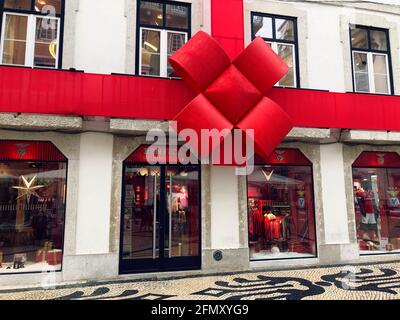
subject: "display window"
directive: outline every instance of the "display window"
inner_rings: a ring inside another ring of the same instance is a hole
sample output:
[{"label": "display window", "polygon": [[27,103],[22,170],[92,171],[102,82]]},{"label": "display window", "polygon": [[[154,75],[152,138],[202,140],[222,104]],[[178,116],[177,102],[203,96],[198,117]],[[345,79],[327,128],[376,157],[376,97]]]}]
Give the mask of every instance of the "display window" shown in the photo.
[{"label": "display window", "polygon": [[0,274],[37,272],[60,271],[62,266],[67,178],[67,160],[57,148],[49,142],[5,141],[0,141]]},{"label": "display window", "polygon": [[316,257],[315,217],[314,212],[312,164],[299,150],[294,149],[276,149],[265,165],[258,161],[254,171],[248,178],[248,204],[249,238],[250,257],[251,261],[263,260],[301,258]]},{"label": "display window", "polygon": [[353,165],[353,186],[357,232],[360,254],[364,255],[377,254],[400,253],[400,202],[399,198],[400,190],[400,157],[397,153],[387,152],[363,152]]},{"label": "display window", "polygon": [[[196,165],[165,164],[149,165],[146,161],[146,146],[141,146],[124,162],[123,185],[123,195],[121,227],[120,268],[121,273],[194,269],[200,268],[200,166]],[[168,156],[163,159],[168,163]],[[168,154],[167,149],[164,154]]]}]

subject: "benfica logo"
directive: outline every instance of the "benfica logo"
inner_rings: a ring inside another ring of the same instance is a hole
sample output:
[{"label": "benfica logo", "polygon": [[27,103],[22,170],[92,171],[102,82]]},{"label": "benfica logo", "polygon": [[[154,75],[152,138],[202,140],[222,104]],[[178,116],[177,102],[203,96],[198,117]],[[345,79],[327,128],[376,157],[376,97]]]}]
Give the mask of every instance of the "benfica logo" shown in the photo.
[{"label": "benfica logo", "polygon": [[385,163],[385,154],[377,154],[377,161],[380,165],[384,165]]},{"label": "benfica logo", "polygon": [[16,150],[17,155],[21,158],[25,157],[28,153],[29,152],[25,149],[30,145],[28,144],[19,144],[15,145],[17,146],[17,152]]}]

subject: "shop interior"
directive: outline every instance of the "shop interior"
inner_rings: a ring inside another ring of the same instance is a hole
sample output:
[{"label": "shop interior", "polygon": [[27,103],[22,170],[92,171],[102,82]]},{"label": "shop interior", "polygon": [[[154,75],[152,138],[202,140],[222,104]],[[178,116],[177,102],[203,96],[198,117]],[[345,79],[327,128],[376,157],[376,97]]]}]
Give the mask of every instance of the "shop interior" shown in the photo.
[{"label": "shop interior", "polygon": [[400,253],[400,202],[399,198],[400,190],[400,169],[380,168],[353,168],[354,193],[354,197],[356,221],[360,253],[363,255],[393,253]]},{"label": "shop interior", "polygon": [[312,174],[312,168],[301,166],[257,166],[253,174],[248,177],[249,236],[249,241],[251,260],[261,260],[315,257],[316,253]]},{"label": "shop interior", "polygon": [[0,162],[0,273],[19,273],[36,272],[57,271],[61,270],[63,245],[66,185],[66,163],[10,161],[12,162]]},{"label": "shop interior", "polygon": [[[162,171],[160,166],[138,166],[130,165],[125,168],[124,191],[124,206],[123,259],[159,259],[161,250],[163,255],[169,258],[195,256],[199,255],[199,173],[197,166],[167,166]],[[160,250],[160,237],[164,237],[164,249]],[[161,202],[161,196],[166,201],[164,206]],[[162,172],[166,174],[161,181]],[[162,180],[166,185],[161,187]]]}]

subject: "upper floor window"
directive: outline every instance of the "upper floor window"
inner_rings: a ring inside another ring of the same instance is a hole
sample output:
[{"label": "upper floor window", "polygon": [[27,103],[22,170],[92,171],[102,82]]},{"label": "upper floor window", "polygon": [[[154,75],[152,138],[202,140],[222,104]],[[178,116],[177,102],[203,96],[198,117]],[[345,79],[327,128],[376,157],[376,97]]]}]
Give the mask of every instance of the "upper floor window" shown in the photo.
[{"label": "upper floor window", "polygon": [[138,3],[138,44],[139,52],[137,64],[137,69],[140,75],[167,77],[177,77],[177,75],[169,63],[167,58],[186,43],[190,34],[191,23],[190,19],[191,13],[191,9],[190,4],[177,2],[165,1],[156,1],[150,0],[144,1],[140,0]]},{"label": "upper floor window", "polygon": [[361,26],[350,26],[352,63],[353,69],[353,83],[355,92],[359,92],[385,94],[391,94],[393,88],[391,78],[391,70],[390,47],[388,30]]},{"label": "upper floor window", "polygon": [[61,56],[61,31],[63,20],[64,0],[4,0],[0,1],[1,19],[2,20],[1,27],[0,64],[35,67],[54,68],[61,66],[60,56]]},{"label": "upper floor window", "polygon": [[286,62],[289,67],[289,70],[285,77],[278,83],[279,86],[290,87],[300,87],[299,74],[299,70],[297,36],[297,19],[292,17],[287,17],[258,13],[252,13],[252,38],[254,39],[259,36],[263,38],[280,57]]}]

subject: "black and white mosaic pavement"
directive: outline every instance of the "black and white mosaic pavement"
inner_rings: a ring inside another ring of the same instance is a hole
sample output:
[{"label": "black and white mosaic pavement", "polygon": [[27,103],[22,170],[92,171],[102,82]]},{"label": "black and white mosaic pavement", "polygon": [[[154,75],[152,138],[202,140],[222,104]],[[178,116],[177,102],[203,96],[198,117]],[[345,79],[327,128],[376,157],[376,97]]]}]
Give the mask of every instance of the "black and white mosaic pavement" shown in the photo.
[{"label": "black and white mosaic pavement", "polygon": [[173,280],[112,282],[64,286],[50,289],[39,288],[6,290],[0,290],[0,300],[14,300],[18,299],[35,300],[46,300],[50,299],[63,300],[291,300],[328,299],[343,300],[400,299],[400,262],[382,265],[352,266],[325,268],[316,268],[282,271],[245,273],[238,275],[225,275],[183,278]]}]

